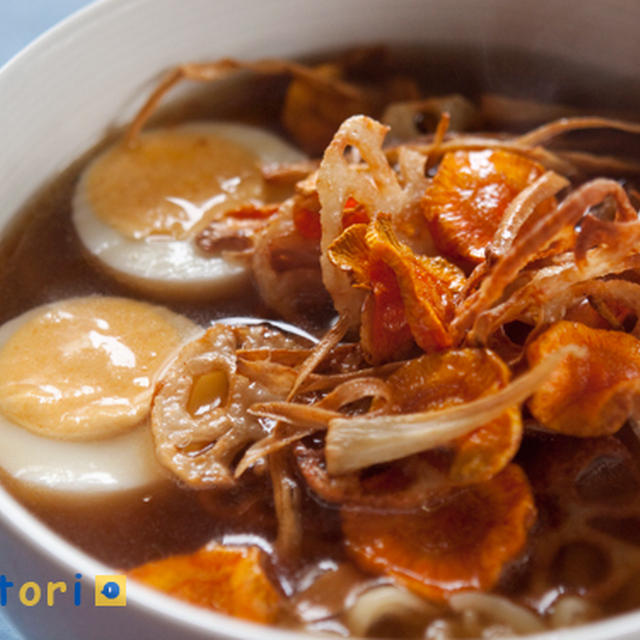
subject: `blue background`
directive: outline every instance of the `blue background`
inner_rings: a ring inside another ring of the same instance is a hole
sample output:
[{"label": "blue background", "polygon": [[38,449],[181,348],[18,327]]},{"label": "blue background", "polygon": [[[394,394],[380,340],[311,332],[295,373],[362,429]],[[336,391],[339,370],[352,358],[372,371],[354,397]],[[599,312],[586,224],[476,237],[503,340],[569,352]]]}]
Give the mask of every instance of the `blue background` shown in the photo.
[{"label": "blue background", "polygon": [[0,67],[16,53],[49,28],[79,8],[88,4],[89,0],[0,0]]},{"label": "blue background", "polygon": [[[0,66],[4,65],[9,59],[38,36],[49,28],[81,7],[89,4],[89,0],[0,0]],[[0,640],[28,640],[16,631],[8,620],[5,613],[0,610]],[[46,631],[43,630],[42,638],[34,638],[29,640],[46,640]]]}]

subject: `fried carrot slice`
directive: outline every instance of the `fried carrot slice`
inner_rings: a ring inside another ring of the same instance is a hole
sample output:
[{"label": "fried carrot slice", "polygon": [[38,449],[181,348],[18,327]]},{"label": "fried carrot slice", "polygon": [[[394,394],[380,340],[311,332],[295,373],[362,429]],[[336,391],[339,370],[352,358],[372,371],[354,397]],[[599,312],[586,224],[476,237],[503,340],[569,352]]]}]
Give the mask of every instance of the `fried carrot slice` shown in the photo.
[{"label": "fried carrot slice", "polygon": [[[342,122],[351,115],[357,113],[371,113],[374,109],[371,96],[361,91],[355,91],[349,96],[341,95],[318,86],[304,78],[294,78],[290,84],[286,95],[282,115],[282,123],[287,130],[304,149],[311,154],[321,154]],[[335,64],[324,64],[314,68],[313,73],[329,82],[340,82],[344,80],[343,68]]]},{"label": "fried carrot slice", "polygon": [[370,221],[371,216],[365,207],[350,196],[345,203],[342,214],[342,223],[344,229],[354,224],[367,223]]},{"label": "fried carrot slice", "polygon": [[455,592],[472,589],[488,590],[496,583],[505,564],[516,557],[524,546],[528,531],[534,520],[536,511],[527,478],[518,465],[510,465],[489,481],[471,486],[455,494],[434,508],[410,513],[382,514],[346,510],[342,512],[342,524],[346,548],[357,564],[368,571],[390,575],[408,588],[422,596],[437,601],[442,601]]},{"label": "fried carrot slice", "polygon": [[[457,404],[461,404],[495,392],[504,387],[509,382],[510,372],[506,364],[492,351],[485,349],[462,349],[426,355],[408,362],[402,366],[388,378],[387,382],[392,391],[391,413],[408,413],[443,409]],[[464,484],[488,480],[506,466],[517,452],[522,437],[522,421],[518,407],[514,406],[495,419],[466,435],[455,439],[452,444],[454,455],[448,474],[449,481],[454,484]]]},{"label": "fried carrot slice", "polygon": [[[293,218],[296,229],[303,237],[314,240],[320,241],[322,233],[320,217],[320,204],[316,193],[311,194],[299,199],[294,206],[293,213]],[[345,203],[342,215],[342,223],[343,229],[355,224],[366,223],[370,222],[370,216],[365,207],[359,203],[354,198],[349,197]]]},{"label": "fried carrot slice", "polygon": [[458,268],[439,257],[418,256],[406,245],[398,241],[392,229],[390,216],[380,213],[368,226],[362,223],[352,224],[333,242],[328,251],[329,258],[335,266],[351,273],[353,286],[369,290],[361,313],[361,342],[369,362],[378,363],[409,355],[415,342],[424,352],[446,348],[452,343],[447,324],[453,315],[455,297],[464,287],[464,276]]},{"label": "fried carrot slice", "polygon": [[[508,205],[520,192],[544,173],[544,167],[521,155],[501,150],[484,150],[480,151],[459,151],[447,153],[443,158],[436,174],[423,199],[423,207],[436,245],[444,254],[476,263],[482,262],[485,257],[485,248],[493,239]],[[532,215],[532,219],[537,219],[551,208],[555,202],[552,197],[540,203]]]},{"label": "fried carrot slice", "polygon": [[410,356],[414,346],[414,340],[408,323],[400,285],[392,268],[380,259],[372,259],[369,264],[369,276],[371,292],[364,300],[361,318],[360,341],[365,356],[370,363],[376,364]]},{"label": "fried carrot slice", "polygon": [[440,258],[432,258],[425,256],[416,256],[407,245],[400,243],[393,232],[390,217],[382,214],[367,228],[366,241],[372,254],[391,268],[396,276],[408,323],[416,343],[425,351],[445,348],[451,346],[452,340],[447,327],[447,322],[452,319],[454,311],[454,294],[462,289],[464,282],[464,276],[455,266]]},{"label": "fried carrot slice", "polygon": [[191,603],[230,615],[261,623],[272,623],[276,620],[280,605],[280,596],[267,577],[260,563],[261,551],[255,547],[227,547],[213,543],[191,554],[183,554],[147,563],[130,571],[129,576],[149,586]]},{"label": "fried carrot slice", "polygon": [[640,390],[640,340],[622,332],[591,328],[576,322],[561,321],[555,324],[530,344],[527,350],[528,361],[532,367],[547,355],[568,344],[573,344],[587,347],[588,354],[586,358],[577,359],[570,355],[553,373],[548,381],[539,388],[529,400],[528,405],[535,418],[548,428],[567,435],[586,437],[602,436],[615,433],[629,417],[637,413],[638,397]]}]

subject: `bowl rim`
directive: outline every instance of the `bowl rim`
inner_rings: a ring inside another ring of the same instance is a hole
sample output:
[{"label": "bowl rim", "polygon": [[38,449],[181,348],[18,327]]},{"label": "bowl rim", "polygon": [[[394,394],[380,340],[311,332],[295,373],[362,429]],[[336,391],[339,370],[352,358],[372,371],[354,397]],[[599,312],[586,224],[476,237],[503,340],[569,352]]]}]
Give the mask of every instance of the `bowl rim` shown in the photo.
[{"label": "bowl rim", "polygon": [[[299,631],[249,622],[187,603],[145,586],[133,580],[127,583],[127,608],[137,608],[152,616],[201,632],[219,632],[238,640],[281,640],[311,640],[318,637],[318,632]],[[43,556],[52,564],[72,574],[80,572],[87,581],[91,576],[118,571],[97,560],[69,542],[42,522],[14,497],[4,485],[0,484],[0,525],[33,551]],[[140,4],[149,0],[94,0],[51,27],[6,61],[0,68],[0,78],[22,65],[29,65],[30,59],[38,55],[51,44],[61,39],[70,38],[86,24],[100,19],[103,14],[131,10],[133,4]],[[630,633],[640,633],[640,610],[614,616],[576,627],[551,630],[526,637],[532,640],[594,640],[631,638]],[[8,216],[9,223],[16,217],[17,211]]]}]

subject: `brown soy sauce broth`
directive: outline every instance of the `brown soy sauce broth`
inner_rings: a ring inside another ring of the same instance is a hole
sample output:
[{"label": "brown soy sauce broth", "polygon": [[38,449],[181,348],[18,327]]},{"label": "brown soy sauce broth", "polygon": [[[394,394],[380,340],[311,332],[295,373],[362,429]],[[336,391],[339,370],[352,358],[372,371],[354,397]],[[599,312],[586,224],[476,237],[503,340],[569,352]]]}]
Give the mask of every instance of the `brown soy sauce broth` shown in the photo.
[{"label": "brown soy sauce broth", "polygon": [[[192,552],[210,540],[253,541],[270,550],[276,537],[276,523],[268,477],[248,473],[237,488],[226,492],[188,490],[170,481],[154,488],[106,497],[61,497],[44,490],[33,490],[4,477],[3,484],[40,519],[80,548],[110,565],[124,569],[176,553]],[[637,108],[640,96],[640,79],[618,78],[559,60],[512,51],[461,48],[410,46],[390,52],[391,67],[419,79],[425,95],[459,92],[475,101],[485,91],[520,98],[573,105],[598,113],[612,109],[625,111]],[[117,137],[116,133],[35,194],[0,243],[0,323],[36,306],[67,297],[91,293],[140,297],[86,260],[72,226],[70,203],[77,176],[87,160]],[[202,118],[233,119],[266,127],[286,137],[278,119],[287,83],[281,78],[242,75],[214,87],[197,87],[189,100],[162,111],[151,123],[170,124]],[[558,505],[549,500],[545,486],[538,484],[535,488],[540,516],[523,556],[506,569],[496,591],[543,612],[551,594],[574,593],[588,597],[589,581],[604,579],[604,568],[580,574],[580,562],[565,558],[543,578],[535,575],[536,562],[546,553],[544,537],[559,524]],[[335,566],[348,562],[342,544],[338,510],[319,503],[303,491],[303,557],[293,562],[271,556],[269,572],[288,595],[301,589],[312,567]],[[204,325],[217,318],[228,316],[269,317],[269,312],[260,301],[254,288],[250,286],[239,296],[206,304],[156,300]],[[640,560],[628,580],[597,601],[602,614],[622,612],[640,606],[640,591],[632,586],[640,583]],[[527,438],[517,459],[532,478],[549,455],[548,441],[536,437]],[[585,140],[600,151],[640,153],[639,140],[619,135],[603,137],[600,133]],[[628,510],[627,543],[640,548],[640,527],[633,527],[638,484],[624,494]],[[635,436],[627,428],[617,441],[632,452],[635,478],[639,450]],[[623,481],[604,470],[598,480],[603,496]],[[333,629],[343,634],[345,628],[338,619]],[[283,623],[296,624],[292,617]]]}]

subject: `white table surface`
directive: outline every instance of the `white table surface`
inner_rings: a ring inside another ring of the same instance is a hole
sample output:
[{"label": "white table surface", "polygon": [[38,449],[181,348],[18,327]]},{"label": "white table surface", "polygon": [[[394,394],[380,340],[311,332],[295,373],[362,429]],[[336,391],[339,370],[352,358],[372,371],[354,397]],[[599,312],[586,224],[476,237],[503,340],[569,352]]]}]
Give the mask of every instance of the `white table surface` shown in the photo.
[{"label": "white table surface", "polygon": [[[89,3],[89,0],[0,0],[0,67],[38,36],[73,12]],[[46,633],[44,629],[41,638],[27,638],[16,631],[8,619],[7,613],[0,608],[0,640],[46,640]],[[0,574],[4,572],[0,565]],[[14,606],[22,606],[14,602]],[[7,607],[12,606],[10,601]],[[11,575],[6,577],[11,580]]]}]

